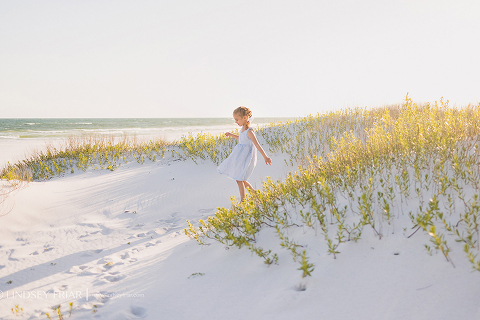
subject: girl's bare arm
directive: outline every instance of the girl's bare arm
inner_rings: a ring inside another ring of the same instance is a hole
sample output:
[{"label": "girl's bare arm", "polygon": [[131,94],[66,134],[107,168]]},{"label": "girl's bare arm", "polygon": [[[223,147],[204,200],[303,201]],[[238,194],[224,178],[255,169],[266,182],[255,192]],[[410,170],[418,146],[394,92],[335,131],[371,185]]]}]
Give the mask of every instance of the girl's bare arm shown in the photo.
[{"label": "girl's bare arm", "polygon": [[267,156],[263,149],[260,145],[257,139],[253,130],[249,130],[248,133],[247,133],[253,143],[262,155],[264,158],[265,162],[267,165],[271,165],[272,161],[272,159]]},{"label": "girl's bare arm", "polygon": [[238,140],[238,135],[233,134],[229,132],[227,132],[224,134],[228,137],[232,137]]}]

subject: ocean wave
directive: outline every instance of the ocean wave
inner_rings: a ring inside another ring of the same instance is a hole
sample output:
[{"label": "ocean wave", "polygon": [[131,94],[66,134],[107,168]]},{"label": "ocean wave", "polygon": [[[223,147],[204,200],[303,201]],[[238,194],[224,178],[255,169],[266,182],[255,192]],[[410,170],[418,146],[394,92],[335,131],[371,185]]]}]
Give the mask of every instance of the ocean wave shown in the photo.
[{"label": "ocean wave", "polygon": [[[218,134],[221,132],[231,131],[239,128],[231,118],[214,118],[210,119],[196,118],[182,118],[176,119],[172,118],[154,119],[42,119],[0,119],[0,139],[46,139],[67,138],[71,136],[96,135],[108,135],[116,137],[125,135],[130,136],[161,136],[178,138],[183,135],[203,133]],[[259,118],[253,124],[254,126],[272,122],[268,118],[263,119]]]},{"label": "ocean wave", "polygon": [[33,131],[34,130],[29,130],[26,132],[31,132],[33,134],[39,134],[41,135],[46,134],[44,135],[53,134],[62,134],[67,133],[70,131],[64,130],[47,130],[43,131],[39,130]]}]

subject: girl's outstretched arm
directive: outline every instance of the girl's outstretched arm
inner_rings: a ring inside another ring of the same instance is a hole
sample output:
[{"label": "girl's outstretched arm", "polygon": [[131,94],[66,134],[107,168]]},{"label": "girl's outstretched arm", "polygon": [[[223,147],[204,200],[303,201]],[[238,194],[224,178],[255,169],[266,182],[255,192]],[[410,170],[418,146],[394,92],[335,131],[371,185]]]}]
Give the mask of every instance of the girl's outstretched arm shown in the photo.
[{"label": "girl's outstretched arm", "polygon": [[233,134],[229,132],[227,132],[224,134],[228,137],[232,137],[238,140],[238,135]]},{"label": "girl's outstretched arm", "polygon": [[253,143],[262,155],[264,158],[265,162],[267,165],[271,165],[272,161],[272,159],[268,157],[259,143],[253,130],[249,130],[247,133]]}]

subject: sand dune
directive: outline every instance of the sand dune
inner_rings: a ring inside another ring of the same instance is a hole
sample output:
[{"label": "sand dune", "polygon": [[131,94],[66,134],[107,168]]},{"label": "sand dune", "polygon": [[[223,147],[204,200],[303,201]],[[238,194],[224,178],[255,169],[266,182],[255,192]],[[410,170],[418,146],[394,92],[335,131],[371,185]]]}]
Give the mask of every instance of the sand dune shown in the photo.
[{"label": "sand dune", "polygon": [[[69,302],[73,302],[72,319],[296,319],[476,319],[480,317],[480,309],[477,302],[480,291],[480,279],[477,273],[470,272],[471,266],[461,252],[452,252],[455,268],[440,254],[428,255],[422,245],[429,240],[420,232],[409,239],[401,229],[380,239],[367,232],[358,243],[346,243],[336,259],[328,255],[324,245],[309,249],[316,269],[310,278],[303,279],[287,250],[278,250],[280,265],[267,266],[247,249],[227,248],[217,243],[202,247],[185,236],[186,219],[196,222],[214,214],[218,206],[229,207],[231,195],[239,196],[236,182],[216,173],[216,166],[209,162],[175,161],[168,158],[152,162],[123,164],[114,172],[89,169],[42,182],[32,182],[8,198],[13,207],[10,213],[0,218],[0,291],[0,319],[18,319],[10,310],[17,305],[23,309],[23,319],[46,319],[47,312],[54,318],[58,317],[52,309],[60,304],[62,314],[69,315]],[[290,168],[285,166],[282,155],[273,155],[273,166],[258,163],[250,182],[258,188],[267,176],[282,180]],[[278,241],[269,229],[259,233],[259,245],[268,245]]]}]

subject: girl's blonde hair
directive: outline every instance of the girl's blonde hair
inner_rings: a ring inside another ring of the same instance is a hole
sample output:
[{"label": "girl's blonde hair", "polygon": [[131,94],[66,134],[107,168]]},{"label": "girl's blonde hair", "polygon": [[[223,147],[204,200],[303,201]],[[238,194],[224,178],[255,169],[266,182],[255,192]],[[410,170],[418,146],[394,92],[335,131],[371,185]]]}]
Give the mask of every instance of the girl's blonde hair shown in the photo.
[{"label": "girl's blonde hair", "polygon": [[[252,117],[252,112],[249,108],[242,106],[240,106],[233,111],[233,114],[237,114],[241,116],[241,117],[248,116],[249,119]],[[250,126],[250,121],[251,120],[247,120],[243,127],[246,131]]]}]

